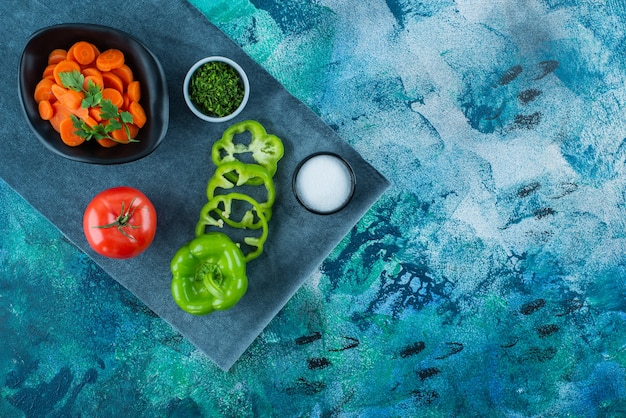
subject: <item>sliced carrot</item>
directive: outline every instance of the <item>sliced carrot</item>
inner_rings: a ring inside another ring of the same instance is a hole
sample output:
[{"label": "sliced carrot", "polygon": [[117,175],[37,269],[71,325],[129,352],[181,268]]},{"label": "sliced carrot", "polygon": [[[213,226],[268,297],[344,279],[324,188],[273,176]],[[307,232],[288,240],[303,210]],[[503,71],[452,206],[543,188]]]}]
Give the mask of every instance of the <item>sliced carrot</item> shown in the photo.
[{"label": "sliced carrot", "polygon": [[62,86],[63,84],[61,81],[59,74],[65,72],[69,72],[76,71],[80,72],[80,66],[75,61],[67,60],[63,60],[56,64],[54,68],[53,73],[56,83]]},{"label": "sliced carrot", "polygon": [[51,87],[52,92],[56,98],[56,100],[65,106],[69,111],[77,116],[77,117],[82,118],[89,116],[89,109],[82,106],[82,102],[85,96],[83,92],[79,92],[74,90],[66,89],[65,88],[55,84],[54,83]]},{"label": "sliced carrot", "polygon": [[98,122],[102,121],[101,112],[102,112],[100,107],[91,107],[89,110],[89,116]]},{"label": "sliced carrot", "polygon": [[[99,106],[93,107],[83,107],[86,91],[93,84],[99,87],[103,100],[108,100],[122,112],[129,112],[133,118],[133,122],[111,133],[111,138],[96,140],[102,147],[110,147],[129,142],[136,137],[139,131],[147,122],[147,116],[144,108],[139,102],[141,95],[141,84],[134,77],[132,69],[125,62],[124,52],[116,49],[108,49],[101,54],[96,45],[86,41],[77,41],[66,50],[59,48],[52,50],[48,56],[48,63],[33,93],[38,106],[39,115],[44,120],[48,120],[53,128],[59,133],[63,142],[70,146],[78,146],[86,140],[77,133],[81,129],[74,126],[75,117],[79,118],[84,126],[97,127],[99,123],[105,125],[110,122],[102,117],[102,110]],[[79,71],[84,78],[83,92],[67,88],[62,83],[60,75],[65,72]]]},{"label": "sliced carrot", "polygon": [[112,70],[111,71],[119,77],[122,81],[125,87],[127,87],[134,79],[134,75],[132,69],[127,65],[125,64],[120,67]]},{"label": "sliced carrot", "polygon": [[88,89],[90,82],[92,83],[101,89],[105,88],[104,87],[104,82],[102,78],[94,75],[89,75],[84,77],[84,82],[83,87],[86,91]]},{"label": "sliced carrot", "polygon": [[127,88],[127,92],[128,96],[131,101],[139,102],[141,97],[141,86],[139,80],[135,80],[128,84]]},{"label": "sliced carrot", "polygon": [[66,60],[68,60],[76,62],[76,61],[74,57],[74,45],[76,44],[74,44],[68,48],[66,56]]},{"label": "sliced carrot", "polygon": [[51,77],[53,78],[53,73],[54,69],[56,66],[56,64],[50,64],[48,65],[47,65],[42,74],[42,78],[46,78]]},{"label": "sliced carrot", "polygon": [[88,116],[81,118],[88,126],[93,128],[94,127],[97,125],[98,125],[98,121],[94,119],[91,115],[88,115]]},{"label": "sliced carrot", "polygon": [[52,108],[53,106],[54,113],[50,121],[53,128],[58,132],[60,131],[60,124],[63,119],[69,118],[72,113],[66,106],[57,101],[57,102],[52,103]]},{"label": "sliced carrot", "polygon": [[48,64],[56,64],[61,61],[66,59],[67,55],[67,51],[64,49],[56,49],[52,50],[48,57]]},{"label": "sliced carrot", "polygon": [[124,86],[123,82],[121,78],[111,71],[106,72],[102,72],[102,76],[105,88],[113,88],[117,90],[121,93],[124,91]]},{"label": "sliced carrot", "polygon": [[51,89],[54,83],[51,79],[45,78],[38,82],[35,88],[34,95],[34,99],[37,103],[43,100],[50,100],[50,98],[54,96]]},{"label": "sliced carrot", "polygon": [[97,69],[96,67],[92,66],[87,66],[89,67],[84,67],[81,71],[84,76],[96,76],[101,78],[102,76],[102,72]]},{"label": "sliced carrot", "polygon": [[92,63],[96,58],[96,53],[93,47],[89,42],[83,41],[78,41],[71,47],[73,55],[73,59],[78,63],[82,65],[88,65]]},{"label": "sliced carrot", "polygon": [[111,132],[111,136],[116,140],[127,144],[130,140],[135,138],[139,131],[139,127],[134,124],[127,124],[128,131],[123,127],[119,129],[115,130]]},{"label": "sliced carrot", "polygon": [[83,120],[85,120],[90,117],[89,109],[81,106],[77,107],[79,108],[74,109],[70,109],[71,113]]},{"label": "sliced carrot", "polygon": [[133,117],[133,123],[140,128],[144,126],[147,121],[147,117],[144,108],[137,102],[131,101],[128,107],[128,111]]},{"label": "sliced carrot", "polygon": [[40,117],[44,120],[49,120],[53,117],[54,113],[54,109],[52,106],[51,102],[47,100],[42,100],[38,102],[38,110]]},{"label": "sliced carrot", "polygon": [[85,97],[84,93],[69,89],[60,97],[57,96],[57,99],[67,106],[70,110],[74,111],[80,108],[82,101]]},{"label": "sliced carrot", "polygon": [[133,123],[130,123],[126,125],[128,125],[130,133],[130,137],[134,139],[138,134],[140,130],[139,126],[138,126]]},{"label": "sliced carrot", "polygon": [[124,103],[124,100],[122,94],[117,89],[111,88],[104,88],[102,91],[102,98],[105,100],[110,100],[118,109],[122,107]]},{"label": "sliced carrot", "polygon": [[96,66],[99,70],[104,72],[119,68],[123,66],[125,62],[125,57],[123,52],[117,49],[109,49],[100,53],[96,59]]},{"label": "sliced carrot", "polygon": [[102,146],[106,148],[110,148],[118,145],[119,143],[115,141],[108,138],[100,138],[102,139],[97,139],[97,142]]},{"label": "sliced carrot", "polygon": [[95,53],[96,57],[100,54],[100,50],[99,49],[95,44],[91,43],[91,45]]},{"label": "sliced carrot", "polygon": [[125,129],[124,128],[120,128],[111,132],[111,136],[117,141],[121,143],[127,143],[130,141],[128,137],[128,135]]},{"label": "sliced carrot", "polygon": [[84,67],[81,72],[85,78],[84,88],[86,89],[88,85],[89,80],[93,81],[96,85],[102,89],[104,88],[104,81],[101,73],[96,67],[90,66],[88,67]]},{"label": "sliced carrot", "polygon": [[58,100],[65,95],[65,93],[69,90],[64,87],[60,86],[59,84],[53,83],[51,86],[51,91],[52,93],[56,98]]},{"label": "sliced carrot", "polygon": [[69,146],[77,146],[83,143],[85,140],[84,138],[76,134],[76,129],[71,118],[66,118],[61,121],[59,126],[61,138],[64,143]]}]

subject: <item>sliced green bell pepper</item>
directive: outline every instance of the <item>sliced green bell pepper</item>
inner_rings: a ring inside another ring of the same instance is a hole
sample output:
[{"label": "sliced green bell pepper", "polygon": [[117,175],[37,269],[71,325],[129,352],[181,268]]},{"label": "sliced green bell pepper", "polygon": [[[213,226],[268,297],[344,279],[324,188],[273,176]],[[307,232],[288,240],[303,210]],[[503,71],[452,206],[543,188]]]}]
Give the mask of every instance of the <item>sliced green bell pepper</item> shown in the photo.
[{"label": "sliced green bell pepper", "polygon": [[207,185],[207,197],[210,201],[216,194],[216,190],[221,188],[227,190],[232,189],[236,186],[248,185],[258,183],[254,180],[260,181],[259,185],[264,185],[266,192],[265,201],[258,201],[267,221],[271,219],[272,209],[276,194],[274,183],[270,174],[264,167],[256,164],[247,164],[237,161],[231,161],[218,166],[214,174]]},{"label": "sliced green bell pepper", "polygon": [[171,290],[173,298],[179,307],[189,313],[196,315],[203,315],[218,310],[226,310],[235,305],[247,291],[248,283],[245,258],[240,248],[226,235],[220,232],[213,232],[197,237],[177,251],[172,260],[170,266],[173,276],[171,284]]},{"label": "sliced green bell pepper", "polygon": [[[263,211],[260,207],[258,202],[247,195],[239,193],[231,193],[223,195],[217,195],[210,199],[202,208],[200,214],[200,218],[196,226],[195,231],[197,238],[207,233],[207,227],[212,227],[223,228],[225,224],[233,228],[261,230],[260,236],[247,236],[243,238],[243,242],[254,249],[245,254],[245,261],[248,262],[256,258],[262,253],[264,244],[268,235],[268,225]],[[252,208],[245,211],[239,220],[232,219],[233,209],[233,204],[237,205],[242,202],[247,203]]]},{"label": "sliced green bell pepper", "polygon": [[[225,130],[221,139],[215,142],[212,148],[212,159],[215,165],[219,166],[227,162],[234,161],[241,161],[238,157],[239,154],[245,154],[250,153],[255,162],[267,169],[271,177],[276,173],[278,161],[284,156],[284,146],[280,138],[275,135],[268,134],[265,129],[259,122],[252,120],[246,120],[232,125]],[[234,136],[248,131],[251,135],[251,139],[249,143],[234,143]],[[261,184],[253,179],[250,184]]]}]

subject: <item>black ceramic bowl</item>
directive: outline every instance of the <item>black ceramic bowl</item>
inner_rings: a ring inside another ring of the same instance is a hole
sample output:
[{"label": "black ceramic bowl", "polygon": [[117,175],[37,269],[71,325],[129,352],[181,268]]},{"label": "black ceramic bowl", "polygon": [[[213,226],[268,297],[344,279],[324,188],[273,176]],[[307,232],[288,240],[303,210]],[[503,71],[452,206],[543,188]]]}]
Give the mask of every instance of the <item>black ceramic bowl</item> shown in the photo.
[{"label": "black ceramic bowl", "polygon": [[[103,26],[88,24],[63,24],[42,29],[32,35],[28,41],[21,57],[18,78],[20,98],[28,123],[40,141],[50,150],[68,159],[95,164],[117,164],[137,160],[151,153],[158,146],[165,136],[169,120],[169,102],[167,84],[163,69],[157,58],[139,41],[130,35],[119,30]],[[76,147],[67,146],[61,141],[60,136],[52,127],[49,122],[41,119],[38,112],[38,107],[33,97],[35,87],[40,79],[46,66],[49,53],[56,48],[68,49],[73,43],[80,40],[92,42],[102,51],[111,48],[119,49],[125,53],[126,63],[133,70],[134,78],[140,81],[142,88],[142,96],[140,101],[147,115],[147,123],[141,128],[137,137],[139,142],[121,145],[110,148],[104,148],[95,141],[88,141]]]}]

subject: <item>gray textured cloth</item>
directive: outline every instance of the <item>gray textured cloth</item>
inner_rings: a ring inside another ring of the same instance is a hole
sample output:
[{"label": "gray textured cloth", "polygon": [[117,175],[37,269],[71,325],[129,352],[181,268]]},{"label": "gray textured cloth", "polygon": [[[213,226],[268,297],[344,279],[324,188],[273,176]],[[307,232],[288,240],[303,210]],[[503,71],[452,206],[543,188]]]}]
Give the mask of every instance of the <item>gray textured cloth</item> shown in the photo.
[{"label": "gray textured cloth", "polygon": [[[302,103],[296,99],[192,6],[185,1],[137,2],[116,1],[90,4],[89,8],[72,8],[70,2],[45,3],[40,1],[6,0],[0,6],[2,18],[12,23],[0,26],[5,55],[0,65],[5,83],[1,84],[0,107],[5,115],[1,126],[0,157],[0,176],[32,205],[60,229],[65,236],[88,254],[114,278],[210,357],[217,365],[227,371],[322,261],[390,184]],[[136,162],[110,166],[93,165],[67,160],[48,151],[30,131],[20,108],[16,87],[19,58],[30,34],[46,26],[73,22],[102,24],[123,30],[137,37],[159,58],[165,70],[170,93],[170,121],[168,133],[162,144],[149,156]],[[278,195],[264,253],[248,265],[249,291],[234,309],[201,317],[188,316],[171,299],[169,263],[176,250],[192,238],[200,209],[206,201],[205,187],[214,169],[210,159],[210,147],[229,124],[244,119],[255,119],[284,140],[286,152],[275,178]],[[158,231],[152,246],[139,257],[127,261],[101,258],[89,248],[82,231],[82,214],[89,200],[101,190],[118,185],[128,185],[140,189],[153,201],[158,213]],[[251,95],[247,109],[235,120],[224,124],[209,124],[198,119],[187,109],[182,96],[182,83],[187,69],[197,60],[208,55],[224,55],[240,63],[250,77]],[[344,157],[353,167],[357,181],[355,195],[346,209],[332,216],[313,215],[299,206],[291,190],[291,181],[296,165],[308,155],[318,151],[332,151]]]}]

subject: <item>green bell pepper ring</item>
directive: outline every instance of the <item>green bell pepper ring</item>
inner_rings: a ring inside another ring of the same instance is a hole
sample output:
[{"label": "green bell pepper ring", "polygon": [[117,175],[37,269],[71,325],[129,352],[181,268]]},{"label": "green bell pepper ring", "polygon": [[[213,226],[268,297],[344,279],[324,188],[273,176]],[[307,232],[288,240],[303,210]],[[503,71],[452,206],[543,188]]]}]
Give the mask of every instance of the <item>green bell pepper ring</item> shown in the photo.
[{"label": "green bell pepper ring", "polygon": [[[254,161],[267,169],[272,178],[277,170],[277,164],[284,154],[284,146],[280,138],[275,135],[268,134],[265,129],[259,122],[252,120],[246,120],[232,125],[225,130],[221,139],[215,142],[212,148],[212,159],[215,165],[220,166],[226,162],[235,161],[240,161],[238,155],[250,153]],[[251,139],[249,143],[234,143],[234,136],[248,131],[251,135]],[[252,179],[250,184],[259,184],[257,179]]]},{"label": "green bell pepper ring", "polygon": [[172,274],[171,291],[174,300],[180,308],[191,314],[202,315],[218,310],[225,310],[234,306],[247,291],[248,283],[245,258],[240,248],[226,235],[220,232],[214,232],[197,237],[177,251],[172,260],[170,266]]},{"label": "green bell pepper ring", "polygon": [[270,174],[264,167],[256,164],[247,164],[237,161],[231,161],[218,166],[214,174],[207,185],[207,197],[210,201],[216,194],[216,190],[220,188],[227,190],[232,189],[236,186],[250,185],[257,182],[250,182],[250,180],[260,180],[260,184],[264,185],[266,192],[266,200],[259,203],[267,221],[270,220],[272,213],[271,209],[275,200],[276,195],[274,183]]},{"label": "green bell pepper ring", "polygon": [[[245,261],[248,262],[256,258],[262,253],[264,244],[268,235],[268,225],[263,212],[258,203],[248,195],[237,193],[231,193],[224,195],[216,195],[205,204],[200,213],[200,218],[196,226],[195,231],[197,238],[207,233],[206,227],[212,227],[223,228],[225,224],[233,228],[246,229],[261,229],[260,236],[247,236],[243,238],[243,242],[254,249],[245,254]],[[246,211],[238,221],[231,218],[233,211],[233,202],[242,201],[250,205],[252,208]]]}]

